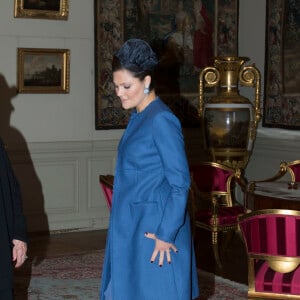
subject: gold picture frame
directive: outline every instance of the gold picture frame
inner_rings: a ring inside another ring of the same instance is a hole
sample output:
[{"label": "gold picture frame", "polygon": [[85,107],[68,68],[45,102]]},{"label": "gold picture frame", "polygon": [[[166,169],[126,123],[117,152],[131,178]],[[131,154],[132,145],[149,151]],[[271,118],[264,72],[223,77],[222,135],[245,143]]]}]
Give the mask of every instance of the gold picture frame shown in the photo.
[{"label": "gold picture frame", "polygon": [[63,20],[67,20],[68,18],[69,4],[69,0],[58,0],[50,1],[28,0],[15,0],[14,11],[14,18],[29,18],[48,19]]},{"label": "gold picture frame", "polygon": [[66,49],[56,49],[34,48],[17,48],[17,85],[19,93],[69,93],[70,71],[70,50]]}]

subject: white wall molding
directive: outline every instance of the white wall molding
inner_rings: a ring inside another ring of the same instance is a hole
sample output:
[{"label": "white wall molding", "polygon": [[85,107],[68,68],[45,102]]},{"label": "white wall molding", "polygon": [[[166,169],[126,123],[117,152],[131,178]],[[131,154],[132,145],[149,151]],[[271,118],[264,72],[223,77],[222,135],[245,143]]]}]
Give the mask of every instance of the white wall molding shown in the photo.
[{"label": "white wall molding", "polygon": [[113,174],[115,162],[116,150],[118,142],[116,139],[111,141],[96,141],[56,142],[29,143],[27,148],[22,150],[20,147],[10,147],[8,151],[14,169],[21,186],[25,213],[29,231],[78,230],[89,230],[106,228],[108,223],[109,213],[106,203],[99,185],[99,174]]}]

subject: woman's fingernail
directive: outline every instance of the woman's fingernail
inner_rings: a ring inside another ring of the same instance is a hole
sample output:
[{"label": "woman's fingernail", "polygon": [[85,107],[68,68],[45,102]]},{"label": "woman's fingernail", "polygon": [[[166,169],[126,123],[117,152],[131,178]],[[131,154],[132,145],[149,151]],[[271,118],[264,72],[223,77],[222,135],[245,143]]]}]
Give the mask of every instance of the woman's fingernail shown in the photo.
[{"label": "woman's fingernail", "polygon": [[153,263],[155,261],[152,260],[149,262]]},{"label": "woman's fingernail", "polygon": [[169,261],[168,264],[171,264],[171,261]]},{"label": "woman's fingernail", "polygon": [[162,267],[162,264],[160,264],[159,267]]},{"label": "woman's fingernail", "polygon": [[148,235],[148,232],[145,232],[145,235]]}]

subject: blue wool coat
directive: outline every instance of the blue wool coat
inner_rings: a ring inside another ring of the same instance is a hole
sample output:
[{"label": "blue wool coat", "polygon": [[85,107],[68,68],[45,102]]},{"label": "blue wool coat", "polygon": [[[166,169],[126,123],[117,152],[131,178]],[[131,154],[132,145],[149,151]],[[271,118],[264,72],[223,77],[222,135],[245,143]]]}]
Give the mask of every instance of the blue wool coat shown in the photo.
[{"label": "blue wool coat", "polygon": [[[111,278],[113,300],[190,300],[198,297],[198,286],[195,259],[192,243],[190,227],[190,220],[186,210],[187,197],[190,183],[190,179],[180,122],[163,102],[158,98],[139,113],[134,112],[119,144],[117,162],[115,173],[113,200],[109,226],[100,295],[100,299],[104,300],[104,292]],[[165,260],[162,267],[158,267],[158,260],[150,264],[150,259],[155,246],[155,241],[145,237],[145,232],[154,233],[160,239],[175,244],[178,250],[178,254],[171,251],[172,264],[168,264]]]}]

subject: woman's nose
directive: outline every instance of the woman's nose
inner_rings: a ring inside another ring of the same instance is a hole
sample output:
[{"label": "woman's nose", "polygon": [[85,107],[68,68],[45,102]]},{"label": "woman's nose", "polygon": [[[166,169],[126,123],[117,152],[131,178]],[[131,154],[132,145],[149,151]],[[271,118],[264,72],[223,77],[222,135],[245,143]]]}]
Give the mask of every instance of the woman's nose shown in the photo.
[{"label": "woman's nose", "polygon": [[116,95],[119,97],[121,97],[124,93],[123,89],[122,88],[118,88],[116,91]]}]

